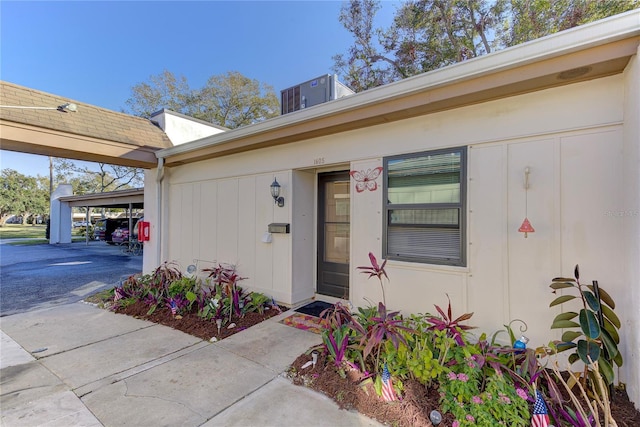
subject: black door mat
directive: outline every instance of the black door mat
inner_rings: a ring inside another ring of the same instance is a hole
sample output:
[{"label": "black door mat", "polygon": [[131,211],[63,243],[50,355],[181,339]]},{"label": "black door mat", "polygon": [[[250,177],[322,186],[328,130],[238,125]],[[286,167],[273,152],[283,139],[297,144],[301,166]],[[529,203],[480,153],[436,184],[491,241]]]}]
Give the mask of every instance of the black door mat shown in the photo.
[{"label": "black door mat", "polygon": [[314,301],[310,303],[296,309],[294,311],[313,316],[318,317],[322,311],[328,308],[333,306],[333,304],[321,301]]}]

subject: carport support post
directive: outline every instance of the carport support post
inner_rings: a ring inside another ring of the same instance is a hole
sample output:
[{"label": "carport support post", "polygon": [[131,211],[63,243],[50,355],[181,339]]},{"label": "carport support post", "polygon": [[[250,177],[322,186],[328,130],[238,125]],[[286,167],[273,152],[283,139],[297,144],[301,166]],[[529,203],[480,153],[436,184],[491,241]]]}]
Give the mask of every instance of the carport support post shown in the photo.
[{"label": "carport support post", "polygon": [[85,240],[87,247],[89,243],[89,227],[91,223],[90,220],[90,207],[88,206],[86,206],[86,217],[85,236]]},{"label": "carport support post", "polygon": [[128,214],[129,219],[128,222],[128,226],[129,232],[128,237],[129,241],[132,241],[133,235],[132,230],[133,232],[132,215],[132,203],[129,203]]},{"label": "carport support post", "polygon": [[52,194],[50,204],[50,244],[71,243],[72,210],[68,202],[62,202],[58,199],[65,196],[73,195],[72,184],[60,184]]}]

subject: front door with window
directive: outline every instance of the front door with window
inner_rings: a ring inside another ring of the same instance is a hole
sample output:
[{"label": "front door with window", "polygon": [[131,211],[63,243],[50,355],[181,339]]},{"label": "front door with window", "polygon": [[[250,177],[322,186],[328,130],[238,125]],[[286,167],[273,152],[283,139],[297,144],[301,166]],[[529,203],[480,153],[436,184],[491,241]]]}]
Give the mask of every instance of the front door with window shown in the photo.
[{"label": "front door with window", "polygon": [[350,181],[349,172],[339,172],[318,174],[318,226],[317,293],[338,298],[349,299],[349,265],[350,243]]}]

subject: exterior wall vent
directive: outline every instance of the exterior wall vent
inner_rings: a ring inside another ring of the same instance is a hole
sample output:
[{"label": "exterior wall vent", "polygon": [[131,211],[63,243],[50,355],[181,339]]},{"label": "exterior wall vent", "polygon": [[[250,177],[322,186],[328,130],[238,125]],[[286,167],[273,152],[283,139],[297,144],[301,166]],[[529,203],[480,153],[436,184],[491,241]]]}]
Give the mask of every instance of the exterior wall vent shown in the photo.
[{"label": "exterior wall vent", "polygon": [[343,97],[356,93],[337,80],[337,76],[327,74],[286,89],[281,91],[281,114],[286,114]]}]

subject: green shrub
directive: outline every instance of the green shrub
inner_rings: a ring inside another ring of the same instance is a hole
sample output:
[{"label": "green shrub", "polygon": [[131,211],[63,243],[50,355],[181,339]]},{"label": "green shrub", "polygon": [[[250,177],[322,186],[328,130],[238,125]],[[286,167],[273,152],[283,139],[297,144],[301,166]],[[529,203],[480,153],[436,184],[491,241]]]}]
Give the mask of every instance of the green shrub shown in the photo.
[{"label": "green shrub", "polygon": [[[614,311],[615,307],[615,302],[604,289],[599,287],[595,280],[592,285],[584,285],[579,282],[579,266],[575,265],[574,278],[554,278],[550,286],[555,294],[560,289],[574,290],[580,298],[581,306],[578,312],[572,311],[564,311],[555,317],[550,329],[565,329],[561,342],[556,342],[555,346],[558,352],[573,350],[569,357],[569,362],[573,363],[580,359],[584,364],[583,386],[587,378],[590,364],[596,361],[602,376],[609,385],[613,384],[615,378],[613,369],[613,365],[622,366],[623,362],[622,356],[618,348],[620,341],[619,330],[622,324]],[[577,295],[561,295],[554,299],[548,306],[552,307],[562,304],[578,299]],[[578,318],[579,323],[575,322],[574,318]]]}]

